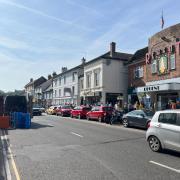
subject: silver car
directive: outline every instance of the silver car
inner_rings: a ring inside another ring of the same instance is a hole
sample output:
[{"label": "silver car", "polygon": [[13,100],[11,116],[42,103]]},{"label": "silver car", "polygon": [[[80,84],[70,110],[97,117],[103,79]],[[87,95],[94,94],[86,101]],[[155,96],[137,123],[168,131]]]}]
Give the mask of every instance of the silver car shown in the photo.
[{"label": "silver car", "polygon": [[153,151],[157,152],[162,150],[163,149],[169,149],[173,150],[180,151],[180,110],[165,110],[163,111],[157,111],[153,117],[149,125],[149,127],[146,133],[146,140],[147,140],[152,151]]}]

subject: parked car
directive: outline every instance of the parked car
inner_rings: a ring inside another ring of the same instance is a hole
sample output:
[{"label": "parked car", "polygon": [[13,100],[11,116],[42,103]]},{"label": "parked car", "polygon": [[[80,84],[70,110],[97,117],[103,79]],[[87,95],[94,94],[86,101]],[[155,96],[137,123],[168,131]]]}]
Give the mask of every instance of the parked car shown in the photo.
[{"label": "parked car", "polygon": [[155,114],[151,111],[145,110],[136,110],[132,111],[124,115],[123,115],[122,119],[122,123],[124,127],[131,127],[129,126],[139,127],[147,129],[149,121],[150,122],[152,118],[152,116]]},{"label": "parked car", "polygon": [[74,108],[71,112],[71,117],[73,118],[74,117],[78,117],[79,119],[84,118],[86,118],[87,113],[92,109],[90,107],[82,106],[78,106]]},{"label": "parked car", "polygon": [[147,140],[152,151],[153,151],[157,152],[162,150],[163,149],[169,149],[173,150],[180,151],[180,110],[165,110],[163,111],[157,111],[153,117],[149,125],[149,127],[146,133],[146,140]]},{"label": "parked car", "polygon": [[56,110],[57,106],[50,106],[46,111],[47,114],[52,115],[56,114]]},{"label": "parked car", "polygon": [[33,116],[40,115],[38,116],[42,115],[42,113],[41,108],[35,107],[34,106],[32,112],[33,110]]},{"label": "parked car", "polygon": [[99,121],[100,122],[105,122],[103,121],[108,122],[109,122],[111,118],[113,110],[113,107],[105,106],[95,106],[97,107],[93,107],[91,111],[88,112],[86,116],[88,120],[91,119],[95,119]]},{"label": "parked car", "polygon": [[70,116],[71,115],[72,107],[68,105],[63,105],[58,107],[57,107],[56,111],[56,115],[65,116]]}]

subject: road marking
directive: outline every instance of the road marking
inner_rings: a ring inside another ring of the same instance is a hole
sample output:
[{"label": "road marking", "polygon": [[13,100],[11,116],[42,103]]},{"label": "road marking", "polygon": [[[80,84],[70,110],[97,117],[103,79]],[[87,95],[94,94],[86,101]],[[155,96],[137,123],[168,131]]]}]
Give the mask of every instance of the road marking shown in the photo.
[{"label": "road marking", "polygon": [[79,134],[72,132],[70,133],[77,136],[78,136],[82,138],[83,138],[83,136]]},{"label": "road marking", "polygon": [[4,136],[1,136],[1,140],[3,149],[3,158],[5,171],[7,180],[11,180],[11,176],[9,164],[6,151],[6,148],[4,140],[5,140]]},{"label": "road marking", "polygon": [[16,177],[16,180],[20,180],[20,176],[16,166],[15,161],[13,157],[13,155],[10,147],[8,143],[8,139],[4,131],[3,132],[3,139],[6,140],[7,146],[7,151],[10,158],[13,169]]},{"label": "road marking", "polygon": [[165,168],[175,172],[180,173],[180,170],[174,168],[161,164],[154,161],[149,161],[150,163],[155,164],[157,165]]}]

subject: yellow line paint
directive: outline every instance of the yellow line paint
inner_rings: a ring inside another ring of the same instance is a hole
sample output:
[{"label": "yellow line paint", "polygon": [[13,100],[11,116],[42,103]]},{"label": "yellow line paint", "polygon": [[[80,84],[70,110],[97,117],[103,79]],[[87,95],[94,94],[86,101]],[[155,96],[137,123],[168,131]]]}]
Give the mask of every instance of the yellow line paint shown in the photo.
[{"label": "yellow line paint", "polygon": [[[12,166],[16,177],[16,180],[21,180],[17,167],[15,161],[13,157],[12,152],[8,144],[8,150],[10,157]],[[3,133],[7,143],[8,143],[6,134],[4,133],[6,132]]]}]

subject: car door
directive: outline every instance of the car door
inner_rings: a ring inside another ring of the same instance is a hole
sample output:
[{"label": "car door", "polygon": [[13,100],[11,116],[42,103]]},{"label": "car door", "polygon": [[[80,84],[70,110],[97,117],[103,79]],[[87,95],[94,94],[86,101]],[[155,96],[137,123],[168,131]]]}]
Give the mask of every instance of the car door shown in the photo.
[{"label": "car door", "polygon": [[134,126],[136,124],[137,118],[136,120],[137,116],[137,110],[133,110],[135,111],[132,111],[127,114],[127,118],[130,125]]},{"label": "car door", "polygon": [[173,113],[169,112],[171,113],[160,113],[159,115],[157,127],[158,129],[157,128],[158,135],[163,143],[165,147],[165,148],[169,149],[173,149],[179,151],[180,151],[180,122],[179,118],[180,118],[178,113],[172,112]]}]

